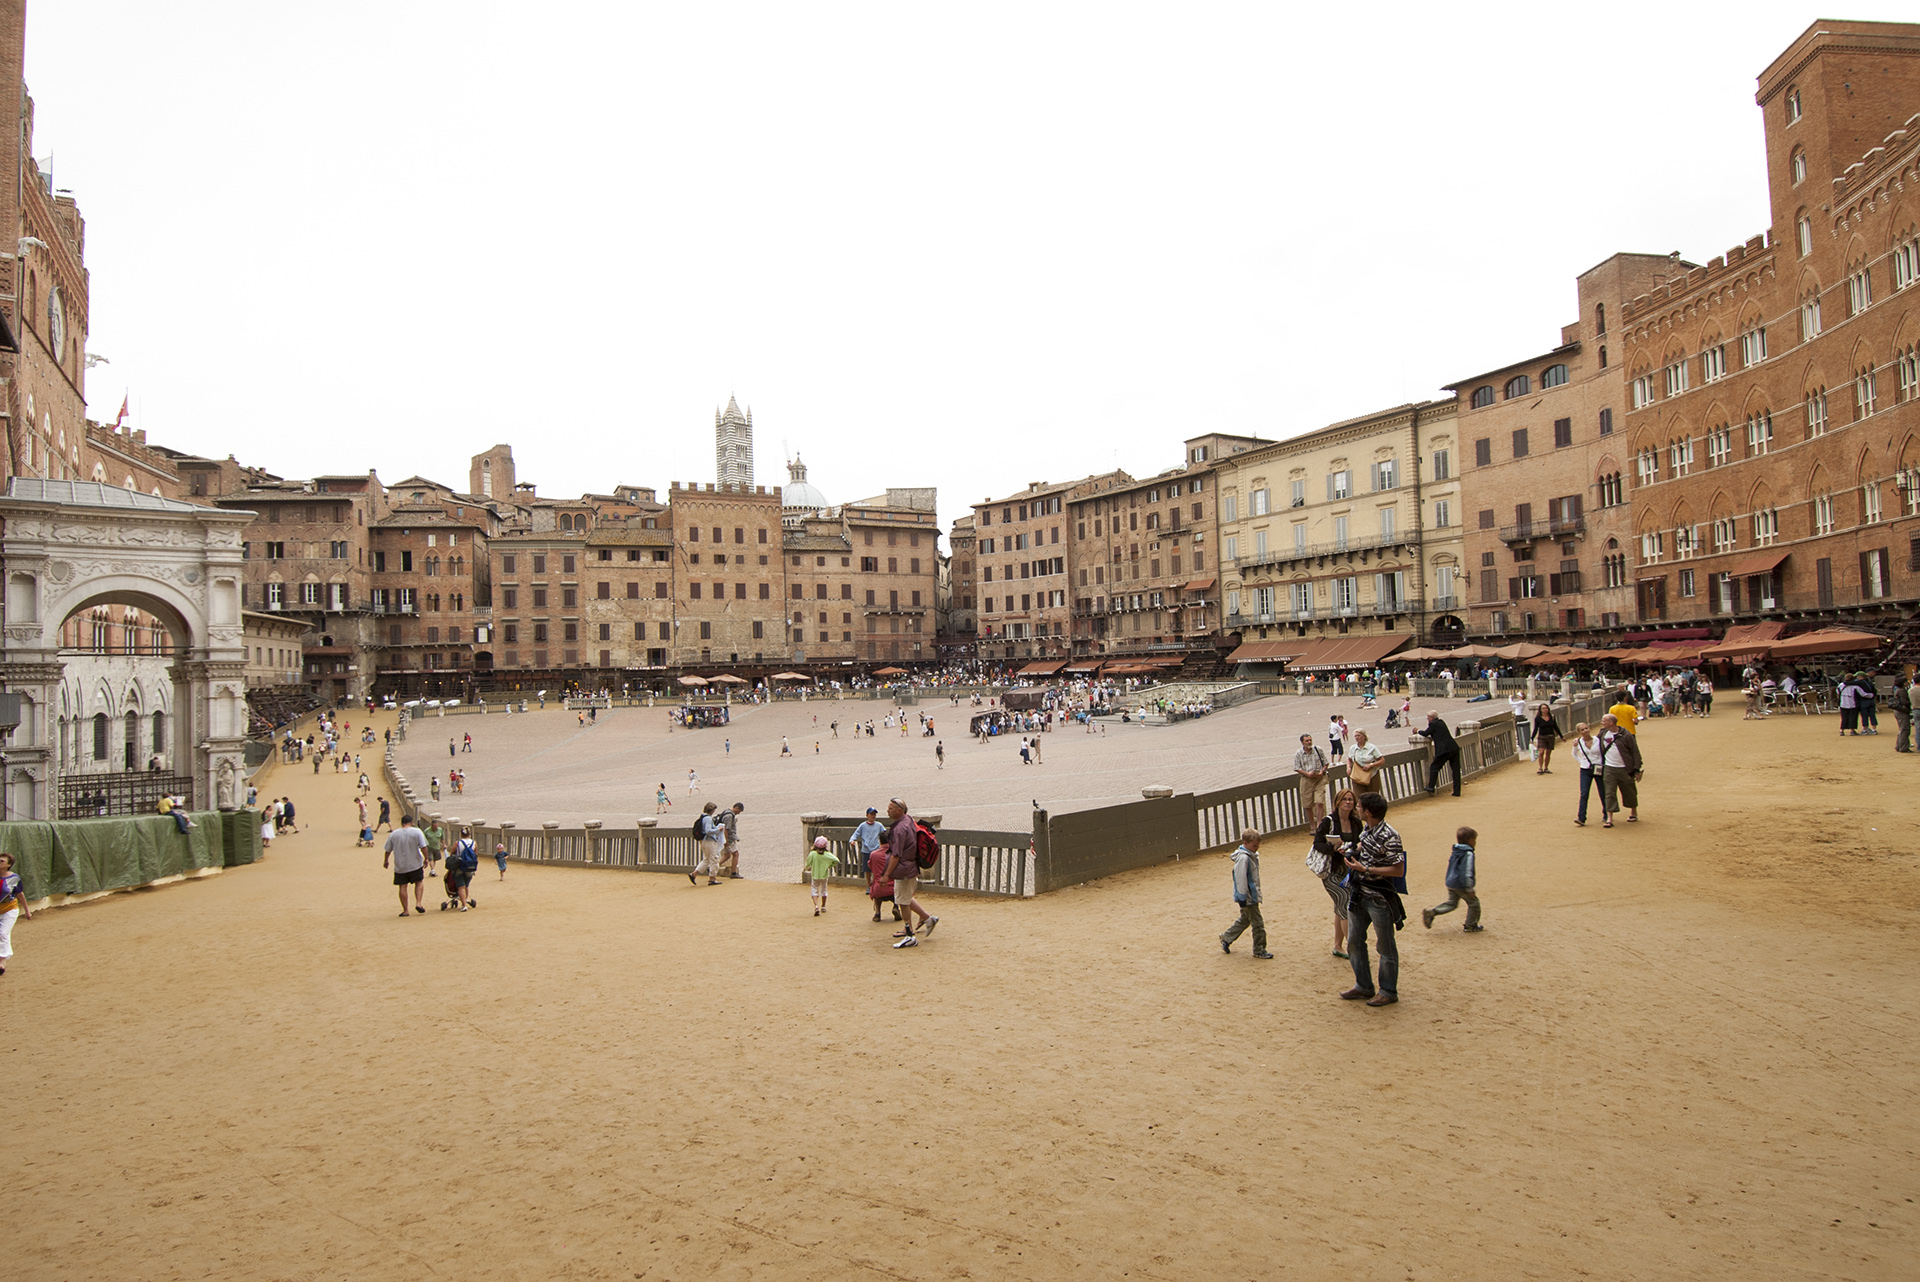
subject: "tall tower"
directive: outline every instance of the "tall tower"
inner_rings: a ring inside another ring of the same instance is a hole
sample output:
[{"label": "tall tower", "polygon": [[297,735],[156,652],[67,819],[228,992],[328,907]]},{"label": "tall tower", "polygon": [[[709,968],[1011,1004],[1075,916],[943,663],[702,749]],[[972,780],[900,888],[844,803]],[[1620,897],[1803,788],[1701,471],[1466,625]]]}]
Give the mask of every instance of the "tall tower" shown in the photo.
[{"label": "tall tower", "polygon": [[739,484],[751,488],[754,483],[753,433],[751,412],[741,412],[735,398],[731,397],[724,411],[716,411],[715,436],[717,481],[723,484]]}]

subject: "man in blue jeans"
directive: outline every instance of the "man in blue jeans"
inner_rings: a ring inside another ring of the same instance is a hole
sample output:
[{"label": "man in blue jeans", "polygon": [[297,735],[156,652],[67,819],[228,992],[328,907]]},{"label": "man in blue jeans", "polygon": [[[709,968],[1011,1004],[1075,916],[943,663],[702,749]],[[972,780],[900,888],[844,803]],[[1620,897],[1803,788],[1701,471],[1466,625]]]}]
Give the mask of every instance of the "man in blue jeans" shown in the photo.
[{"label": "man in blue jeans", "polygon": [[1571,752],[1580,772],[1578,813],[1576,819],[1576,826],[1585,826],[1587,820],[1589,793],[1600,789],[1603,775],[1603,751],[1589,724],[1581,723],[1576,727]]},{"label": "man in blue jeans", "polygon": [[[1371,792],[1359,799],[1365,827],[1358,841],[1344,851],[1344,862],[1349,871],[1348,949],[1356,986],[1339,994],[1343,1000],[1365,1000],[1368,1006],[1380,1007],[1397,1003],[1398,954],[1396,932],[1406,917],[1399,895],[1405,891],[1406,855],[1398,833],[1384,821],[1389,806],[1384,796]],[[1378,983],[1376,987],[1367,945],[1367,931],[1371,925],[1380,957]]]}]

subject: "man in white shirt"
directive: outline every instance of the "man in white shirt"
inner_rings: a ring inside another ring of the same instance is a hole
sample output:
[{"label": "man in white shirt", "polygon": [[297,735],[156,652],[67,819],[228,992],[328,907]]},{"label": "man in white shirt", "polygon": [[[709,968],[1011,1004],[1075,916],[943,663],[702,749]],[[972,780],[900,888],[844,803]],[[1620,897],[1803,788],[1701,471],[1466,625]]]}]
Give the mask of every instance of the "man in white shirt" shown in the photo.
[{"label": "man in white shirt", "polygon": [[391,832],[384,846],[383,867],[391,866],[400,902],[400,916],[407,917],[407,886],[413,887],[414,912],[424,914],[423,898],[425,835],[416,825],[412,815],[404,815],[401,827]]}]

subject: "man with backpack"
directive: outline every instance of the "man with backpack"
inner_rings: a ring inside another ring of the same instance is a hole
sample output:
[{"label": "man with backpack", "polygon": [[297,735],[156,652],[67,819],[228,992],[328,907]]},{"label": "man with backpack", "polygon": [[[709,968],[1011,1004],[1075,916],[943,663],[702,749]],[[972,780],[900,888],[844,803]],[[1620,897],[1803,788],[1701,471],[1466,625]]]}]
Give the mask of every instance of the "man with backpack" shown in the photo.
[{"label": "man with backpack", "polygon": [[894,901],[902,914],[903,930],[895,934],[895,948],[915,947],[919,941],[915,935],[914,913],[918,913],[929,938],[940,919],[929,914],[917,903],[915,895],[921,870],[921,829],[899,798],[889,800],[888,815],[891,826],[888,839],[888,861],[885,876],[894,883]]},{"label": "man with backpack", "polygon": [[712,813],[717,809],[716,803],[707,802],[692,826],[691,834],[695,841],[698,860],[688,875],[690,884],[698,885],[698,875],[704,872],[708,878],[707,885],[717,885],[720,862],[721,838],[725,830]]}]

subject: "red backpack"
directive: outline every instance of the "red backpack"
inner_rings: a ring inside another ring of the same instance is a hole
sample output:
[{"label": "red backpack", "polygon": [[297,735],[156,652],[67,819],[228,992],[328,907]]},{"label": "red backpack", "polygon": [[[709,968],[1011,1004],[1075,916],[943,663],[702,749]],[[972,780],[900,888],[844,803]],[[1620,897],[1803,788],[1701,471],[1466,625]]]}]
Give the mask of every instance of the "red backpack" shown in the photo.
[{"label": "red backpack", "polygon": [[937,864],[940,854],[940,845],[935,831],[922,821],[915,820],[918,865],[923,872],[932,869]]}]

